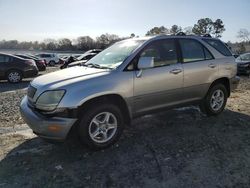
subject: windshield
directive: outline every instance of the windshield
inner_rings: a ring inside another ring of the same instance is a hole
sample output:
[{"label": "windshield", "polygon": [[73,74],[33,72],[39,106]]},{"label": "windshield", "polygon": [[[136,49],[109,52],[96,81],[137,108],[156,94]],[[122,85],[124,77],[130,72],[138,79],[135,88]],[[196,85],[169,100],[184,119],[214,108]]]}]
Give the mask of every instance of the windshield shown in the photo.
[{"label": "windshield", "polygon": [[126,40],[124,41],[118,42],[101,52],[97,55],[88,61],[85,65],[95,65],[106,68],[115,68],[119,66],[136,48],[144,42],[144,40]]}]

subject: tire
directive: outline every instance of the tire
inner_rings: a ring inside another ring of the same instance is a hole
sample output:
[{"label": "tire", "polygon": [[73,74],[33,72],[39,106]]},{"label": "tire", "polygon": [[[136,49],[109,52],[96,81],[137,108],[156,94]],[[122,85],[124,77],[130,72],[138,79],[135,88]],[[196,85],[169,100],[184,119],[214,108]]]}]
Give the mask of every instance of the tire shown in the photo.
[{"label": "tire", "polygon": [[218,115],[224,110],[227,100],[228,96],[228,92],[226,88],[223,84],[216,84],[210,88],[206,96],[203,100],[200,106],[201,111],[209,116],[214,116]]},{"label": "tire", "polygon": [[[100,104],[96,104],[89,107],[82,117],[78,126],[78,133],[83,144],[87,145],[90,149],[95,150],[100,150],[108,147],[115,143],[120,137],[123,131],[124,125],[124,119],[122,115],[121,110],[115,105],[113,104],[101,103]],[[109,125],[103,120],[108,116],[109,116],[108,121]],[[107,130],[107,126],[109,127]],[[106,138],[105,136],[106,133]]]},{"label": "tire", "polygon": [[10,70],[9,72],[8,70],[7,77],[8,82],[13,83],[18,83],[22,81],[22,73],[20,71],[16,70]]},{"label": "tire", "polygon": [[55,61],[49,61],[49,65],[51,66],[55,66],[56,62],[55,64]]}]

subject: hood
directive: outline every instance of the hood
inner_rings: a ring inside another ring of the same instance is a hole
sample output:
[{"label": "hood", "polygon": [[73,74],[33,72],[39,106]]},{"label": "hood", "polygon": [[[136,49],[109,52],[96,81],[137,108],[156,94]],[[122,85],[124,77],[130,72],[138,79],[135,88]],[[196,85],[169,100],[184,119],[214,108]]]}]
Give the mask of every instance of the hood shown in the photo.
[{"label": "hood", "polygon": [[250,63],[250,61],[248,60],[244,60],[236,59],[236,63],[241,64],[245,64]]},{"label": "hood", "polygon": [[41,87],[45,87],[48,89],[52,89],[67,85],[67,84],[71,84],[71,83],[88,79],[106,74],[110,72],[110,70],[92,68],[80,66],[75,66],[77,67],[72,67],[61,70],[43,75],[36,78],[31,82],[31,85],[37,88]]}]

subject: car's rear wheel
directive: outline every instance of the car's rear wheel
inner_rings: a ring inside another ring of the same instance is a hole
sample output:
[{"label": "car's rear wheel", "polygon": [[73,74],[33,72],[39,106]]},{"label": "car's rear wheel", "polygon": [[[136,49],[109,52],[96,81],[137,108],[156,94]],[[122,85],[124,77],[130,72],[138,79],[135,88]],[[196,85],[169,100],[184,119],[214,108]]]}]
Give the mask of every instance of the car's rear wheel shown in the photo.
[{"label": "car's rear wheel", "polygon": [[21,81],[22,79],[22,73],[20,71],[16,70],[10,70],[12,71],[8,71],[7,76],[8,81],[11,83],[17,83]]},{"label": "car's rear wheel", "polygon": [[81,141],[85,144],[90,148],[96,150],[103,149],[113,144],[118,140],[122,133],[124,125],[124,122],[123,117],[121,111],[116,105],[112,104],[108,104],[104,103],[106,104],[101,104],[89,107],[83,116],[79,124],[79,134]]},{"label": "car's rear wheel", "polygon": [[221,113],[224,109],[227,101],[228,95],[228,94],[227,90],[223,84],[216,84],[210,88],[206,96],[203,100],[200,106],[202,112],[206,113],[208,115],[217,115]]},{"label": "car's rear wheel", "polygon": [[55,66],[56,62],[55,64],[55,61],[49,61],[49,65],[51,66]]}]

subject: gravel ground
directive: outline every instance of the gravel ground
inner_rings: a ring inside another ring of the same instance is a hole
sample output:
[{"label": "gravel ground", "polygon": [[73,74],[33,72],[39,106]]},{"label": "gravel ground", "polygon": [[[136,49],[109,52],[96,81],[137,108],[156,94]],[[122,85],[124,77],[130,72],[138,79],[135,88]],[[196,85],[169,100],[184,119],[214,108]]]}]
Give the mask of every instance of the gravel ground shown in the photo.
[{"label": "gravel ground", "polygon": [[131,126],[126,128],[122,137],[116,145],[103,151],[95,152],[90,151],[75,140],[70,140],[64,143],[55,145],[49,144],[38,138],[27,127],[20,117],[18,104],[25,93],[28,82],[16,89],[7,83],[0,83],[0,179],[0,187],[128,187],[243,187],[250,187],[250,79],[243,76],[239,87],[230,97],[225,111],[217,117],[206,117],[195,107],[180,108],[157,114],[145,116],[134,120]]}]

